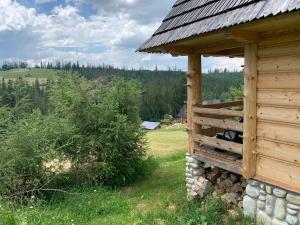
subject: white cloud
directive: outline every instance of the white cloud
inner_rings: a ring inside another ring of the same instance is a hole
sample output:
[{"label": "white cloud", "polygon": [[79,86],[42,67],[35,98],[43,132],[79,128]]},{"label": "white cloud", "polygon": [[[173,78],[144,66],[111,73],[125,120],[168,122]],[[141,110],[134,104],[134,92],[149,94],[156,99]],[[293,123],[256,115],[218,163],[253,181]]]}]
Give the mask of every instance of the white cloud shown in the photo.
[{"label": "white cloud", "polygon": [[[135,49],[152,34],[159,25],[162,15],[160,15],[160,19],[145,21],[147,16],[141,14],[135,18],[133,11],[147,11],[147,13],[153,13],[155,8],[159,11],[163,6],[139,0],[113,0],[109,1],[99,0],[85,0],[93,4],[98,7],[103,3],[103,10],[110,6],[113,13],[104,13],[99,11],[96,14],[85,17],[80,14],[79,5],[58,5],[48,14],[38,13],[36,9],[32,8],[28,8],[12,0],[0,0],[0,61],[9,58],[14,58],[23,60],[27,60],[32,63],[42,61],[54,61],[58,60],[71,61],[79,61],[86,64],[100,64],[104,63],[111,64],[122,67],[123,66],[139,68],[155,68],[156,64],[161,69],[175,68],[174,67],[186,69],[186,59],[180,58],[173,58],[168,55],[159,55],[135,53]],[[204,60],[204,68],[228,68],[228,66],[235,69],[240,67],[240,60],[229,60],[225,58],[209,58]],[[82,5],[82,0],[68,0]],[[174,0],[165,0],[165,4],[169,4]],[[46,2],[46,0],[37,0],[40,2]],[[121,8],[116,8],[117,4]],[[159,2],[162,0],[153,0]],[[145,10],[149,7],[149,11]],[[164,10],[168,10],[167,6]],[[149,18],[153,16],[148,15]]]},{"label": "white cloud", "polygon": [[11,2],[10,0],[1,0],[0,3],[0,31],[15,30],[21,30],[27,27],[29,24],[34,23],[34,19],[36,16],[36,12],[34,8],[29,9],[15,2]]},{"label": "white cloud", "polygon": [[35,0],[35,3],[38,4],[43,4],[53,2],[58,2],[55,0]]}]

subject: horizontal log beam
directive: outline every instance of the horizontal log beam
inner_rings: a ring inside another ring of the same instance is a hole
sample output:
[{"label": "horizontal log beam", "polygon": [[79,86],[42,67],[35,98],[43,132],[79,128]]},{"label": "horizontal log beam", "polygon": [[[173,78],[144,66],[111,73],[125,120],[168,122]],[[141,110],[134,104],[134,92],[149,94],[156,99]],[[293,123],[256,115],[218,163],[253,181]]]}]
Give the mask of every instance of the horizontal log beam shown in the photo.
[{"label": "horizontal log beam", "polygon": [[194,117],[193,120],[194,123],[201,125],[207,125],[213,127],[221,128],[223,129],[236,131],[243,132],[243,124],[241,123],[230,120],[224,120],[216,119],[201,117]]},{"label": "horizontal log beam", "polygon": [[222,109],[206,108],[194,107],[193,110],[196,113],[212,115],[222,116],[235,117],[243,117],[243,111],[230,110],[226,109]]},{"label": "horizontal log beam", "polygon": [[220,149],[235,153],[242,155],[242,149],[243,145],[238,143],[227,141],[215,138],[216,137],[210,137],[202,135],[195,135],[194,140],[195,141],[208,146],[216,148],[220,148]]},{"label": "horizontal log beam", "polygon": [[194,157],[203,162],[205,162],[213,165],[219,168],[238,174],[242,175],[242,163],[239,161],[228,159],[225,157],[220,156],[216,155],[213,155],[207,152],[203,151],[202,150],[200,147],[199,149],[195,149]]},{"label": "horizontal log beam", "polygon": [[216,109],[227,108],[237,106],[243,106],[243,101],[233,101],[231,102],[218,103],[214,104],[209,104],[201,106],[201,107],[208,108],[212,108]]}]

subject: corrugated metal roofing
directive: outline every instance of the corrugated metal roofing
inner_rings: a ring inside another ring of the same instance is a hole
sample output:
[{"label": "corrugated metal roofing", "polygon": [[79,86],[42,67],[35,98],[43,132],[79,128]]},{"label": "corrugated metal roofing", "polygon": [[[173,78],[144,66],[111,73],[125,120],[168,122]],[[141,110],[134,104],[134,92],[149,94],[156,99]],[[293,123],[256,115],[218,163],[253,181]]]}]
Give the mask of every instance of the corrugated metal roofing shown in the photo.
[{"label": "corrugated metal roofing", "polygon": [[154,130],[160,128],[160,124],[161,123],[157,122],[144,121],[142,124],[142,128],[149,130]]},{"label": "corrugated metal roofing", "polygon": [[300,10],[300,0],[177,0],[169,14],[166,17],[161,25],[149,40],[146,41],[137,51],[146,51],[152,48],[205,33],[228,27],[233,26],[263,18],[297,10]]}]

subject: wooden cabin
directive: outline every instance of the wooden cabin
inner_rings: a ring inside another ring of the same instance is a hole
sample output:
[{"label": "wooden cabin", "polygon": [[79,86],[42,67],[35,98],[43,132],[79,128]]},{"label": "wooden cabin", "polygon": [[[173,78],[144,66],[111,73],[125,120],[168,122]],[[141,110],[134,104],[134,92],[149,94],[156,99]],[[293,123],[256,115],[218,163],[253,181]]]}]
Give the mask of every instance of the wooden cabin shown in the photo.
[{"label": "wooden cabin", "polygon": [[[254,179],[295,193],[300,193],[300,10],[300,0],[177,0],[173,7],[153,36],[140,47],[137,51],[152,53],[168,53],[174,56],[187,56],[188,60],[187,84],[188,94],[188,117],[189,153],[203,162],[207,162],[216,166],[242,175],[247,179]],[[201,86],[201,59],[207,56],[244,57],[244,101],[230,102],[202,106]],[[238,143],[219,139],[215,136],[224,130],[239,131],[244,142]],[[216,152],[216,148],[224,150]]]}]

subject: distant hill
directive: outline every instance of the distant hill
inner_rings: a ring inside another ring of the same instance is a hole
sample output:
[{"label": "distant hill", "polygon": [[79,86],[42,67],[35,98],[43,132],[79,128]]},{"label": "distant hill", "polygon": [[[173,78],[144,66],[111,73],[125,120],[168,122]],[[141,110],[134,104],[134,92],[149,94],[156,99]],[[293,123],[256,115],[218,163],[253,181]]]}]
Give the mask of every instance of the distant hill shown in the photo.
[{"label": "distant hill", "polygon": [[[125,79],[134,80],[141,84],[143,100],[142,98],[141,116],[143,120],[160,120],[166,115],[171,115],[175,117],[183,106],[187,96],[186,90],[186,77],[184,72],[180,71],[160,71],[156,70],[152,71],[147,70],[121,69],[115,68],[108,66],[104,66],[100,67],[84,67],[65,69],[28,68],[24,69],[13,69],[5,71],[0,71],[0,83],[3,77],[5,81],[10,79],[12,80],[21,77],[28,82],[32,84],[38,79],[41,85],[45,85],[49,77],[53,75],[58,75],[62,76],[66,73],[73,72],[79,73],[86,78],[92,80],[100,80],[104,82],[108,82],[115,77],[121,77]],[[216,71],[203,75],[203,99],[208,100],[219,99],[223,101],[231,100],[230,89],[233,87],[238,87],[243,84],[243,76],[238,72],[220,72]]]}]

